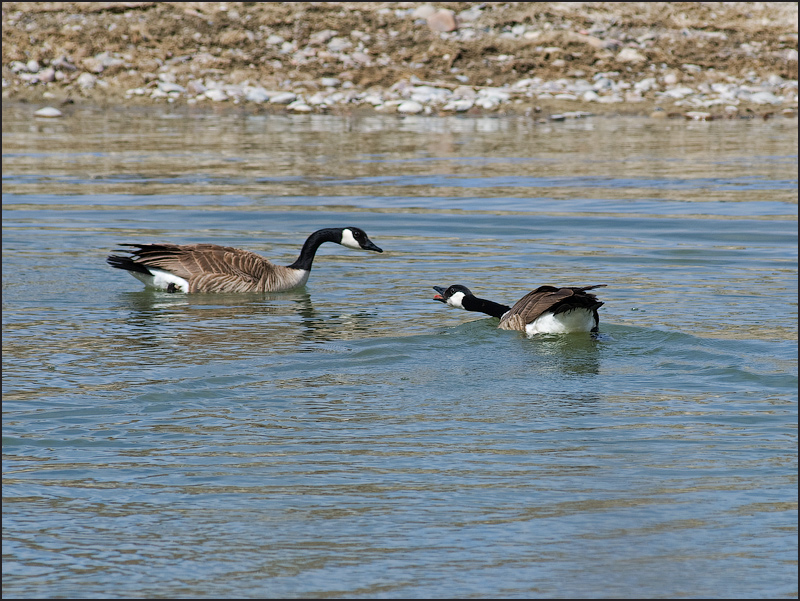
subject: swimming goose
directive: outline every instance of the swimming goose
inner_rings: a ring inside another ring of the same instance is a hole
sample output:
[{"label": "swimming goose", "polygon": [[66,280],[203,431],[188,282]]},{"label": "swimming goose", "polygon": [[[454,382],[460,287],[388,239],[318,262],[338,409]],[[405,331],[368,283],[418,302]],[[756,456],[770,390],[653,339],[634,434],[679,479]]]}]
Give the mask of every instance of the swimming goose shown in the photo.
[{"label": "swimming goose", "polygon": [[368,250],[381,253],[382,249],[375,245],[362,229],[354,227],[321,229],[311,234],[306,240],[296,261],[288,266],[275,265],[257,254],[244,250],[210,244],[177,245],[173,244],[121,244],[137,250],[120,249],[116,252],[129,252],[131,257],[110,255],[106,261],[113,267],[126,270],[147,286],[169,292],[203,293],[220,292],[271,292],[284,291],[304,285],[307,281],[317,249],[325,242],[334,242],[349,248]]},{"label": "swimming goose", "polygon": [[433,299],[449,305],[471,311],[481,312],[500,319],[499,329],[524,331],[529,337],[539,333],[597,332],[599,323],[598,308],[605,304],[586,291],[606,285],[602,284],[584,287],[565,287],[541,286],[527,294],[511,307],[474,296],[467,287],[460,285],[452,285],[446,289],[438,286],[433,287],[437,292]]}]

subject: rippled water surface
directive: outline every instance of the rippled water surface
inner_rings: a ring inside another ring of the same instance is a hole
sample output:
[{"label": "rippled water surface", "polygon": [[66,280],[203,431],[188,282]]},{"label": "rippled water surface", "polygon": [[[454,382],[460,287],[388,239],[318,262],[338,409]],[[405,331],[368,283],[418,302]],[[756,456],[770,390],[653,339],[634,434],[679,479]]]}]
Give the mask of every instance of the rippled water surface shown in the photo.
[{"label": "rippled water surface", "polygon": [[[431,118],[228,115],[75,109],[60,120],[34,120],[31,107],[3,107],[3,597],[384,597],[709,597],[797,597],[797,127],[796,120],[693,122],[597,117],[552,125],[521,118]],[[306,235],[319,228],[350,225],[365,228],[383,255],[323,245],[306,288],[277,295],[187,295],[147,292],[137,280],[104,264],[120,242],[213,242],[252,250],[285,265],[293,262]],[[497,321],[434,303],[432,286],[457,283],[508,305],[539,284],[603,284],[600,335],[525,336],[496,329]]]}]

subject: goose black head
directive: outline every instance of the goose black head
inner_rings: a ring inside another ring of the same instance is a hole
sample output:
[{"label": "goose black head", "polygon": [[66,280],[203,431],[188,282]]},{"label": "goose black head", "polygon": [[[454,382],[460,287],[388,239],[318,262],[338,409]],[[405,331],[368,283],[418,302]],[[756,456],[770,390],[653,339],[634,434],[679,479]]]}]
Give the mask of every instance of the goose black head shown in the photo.
[{"label": "goose black head", "polygon": [[433,298],[433,299],[458,308],[464,308],[462,302],[465,296],[473,296],[471,292],[466,286],[460,285],[452,285],[447,288],[437,286],[433,286],[433,289],[438,293]]},{"label": "goose black head", "polygon": [[380,248],[371,241],[364,230],[356,227],[348,227],[342,229],[340,245],[350,248],[367,250],[382,253],[382,249]]}]

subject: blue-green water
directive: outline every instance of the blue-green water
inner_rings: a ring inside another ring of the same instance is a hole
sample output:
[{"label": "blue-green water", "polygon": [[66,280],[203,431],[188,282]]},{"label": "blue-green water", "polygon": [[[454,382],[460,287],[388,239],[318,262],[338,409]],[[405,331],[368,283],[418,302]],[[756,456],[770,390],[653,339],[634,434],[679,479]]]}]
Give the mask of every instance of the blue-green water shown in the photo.
[{"label": "blue-green water", "polygon": [[[797,128],[795,120],[699,123],[604,117],[549,125],[521,118],[491,119],[226,115],[75,110],[59,121],[36,120],[28,107],[3,107],[3,597],[283,597],[335,598],[516,597],[797,597]],[[306,289],[281,294],[188,296],[145,291],[137,280],[103,262],[119,242],[211,242],[245,248],[287,265],[315,228],[362,226],[385,253],[361,253],[330,244],[322,246]],[[508,305],[539,284],[603,284],[600,334],[534,337],[496,329],[497,321],[435,303],[431,286],[456,283]]]}]

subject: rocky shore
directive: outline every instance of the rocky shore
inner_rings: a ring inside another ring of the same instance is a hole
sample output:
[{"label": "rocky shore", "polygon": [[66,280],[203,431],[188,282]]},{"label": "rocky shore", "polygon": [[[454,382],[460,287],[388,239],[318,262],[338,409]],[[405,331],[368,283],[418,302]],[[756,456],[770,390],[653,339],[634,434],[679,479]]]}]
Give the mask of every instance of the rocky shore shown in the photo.
[{"label": "rocky shore", "polygon": [[444,3],[396,2],[5,2],[2,6],[2,101],[23,102],[48,109],[39,114],[55,116],[68,104],[166,104],[246,110],[336,114],[366,112],[432,115],[451,114],[522,114],[553,120],[596,114],[637,114],[688,119],[796,117],[798,100],[797,49],[798,4],[794,2],[566,2]]}]

